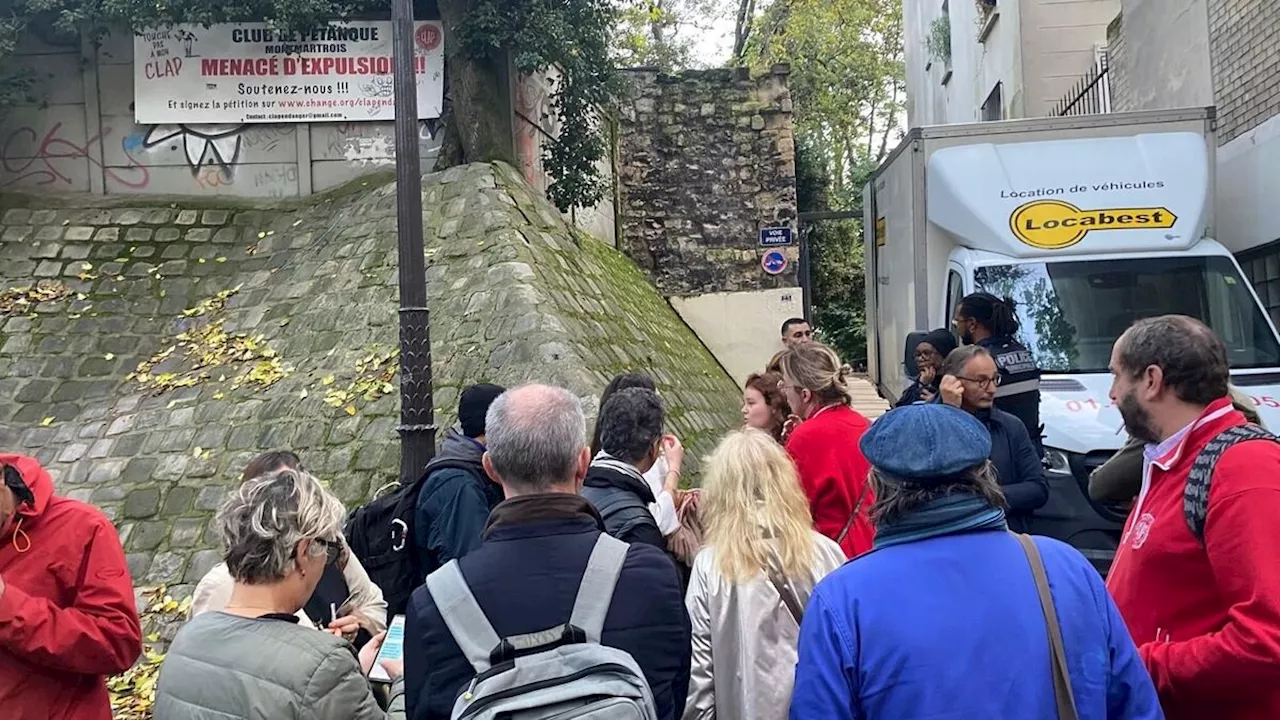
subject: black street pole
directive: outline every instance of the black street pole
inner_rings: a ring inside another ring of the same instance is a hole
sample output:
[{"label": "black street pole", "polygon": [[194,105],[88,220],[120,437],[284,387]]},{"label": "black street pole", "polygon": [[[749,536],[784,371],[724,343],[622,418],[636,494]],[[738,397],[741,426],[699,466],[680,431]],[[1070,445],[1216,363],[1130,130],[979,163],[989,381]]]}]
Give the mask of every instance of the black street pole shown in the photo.
[{"label": "black street pole", "polygon": [[394,99],[399,297],[401,420],[397,429],[401,437],[401,483],[416,481],[434,454],[435,440],[429,312],[426,286],[421,194],[421,175],[418,135],[416,67],[412,0],[392,0],[392,33],[394,68]]}]

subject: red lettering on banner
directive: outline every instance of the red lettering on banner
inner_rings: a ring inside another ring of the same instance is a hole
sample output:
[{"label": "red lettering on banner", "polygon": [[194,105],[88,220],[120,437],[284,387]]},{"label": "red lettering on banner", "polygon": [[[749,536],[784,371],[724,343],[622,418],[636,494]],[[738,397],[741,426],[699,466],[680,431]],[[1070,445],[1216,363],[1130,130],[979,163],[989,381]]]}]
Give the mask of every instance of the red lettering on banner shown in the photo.
[{"label": "red lettering on banner", "polygon": [[247,59],[228,59],[202,60],[201,70],[203,75],[240,76],[257,76],[280,75],[279,58],[249,58]]}]

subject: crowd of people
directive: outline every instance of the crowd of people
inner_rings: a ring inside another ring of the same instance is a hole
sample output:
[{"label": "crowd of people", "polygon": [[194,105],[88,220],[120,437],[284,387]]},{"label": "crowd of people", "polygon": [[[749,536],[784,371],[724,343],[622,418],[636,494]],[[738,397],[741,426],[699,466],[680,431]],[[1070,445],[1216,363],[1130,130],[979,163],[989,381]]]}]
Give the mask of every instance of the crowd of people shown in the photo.
[{"label": "crowd of people", "polygon": [[[360,718],[534,718],[771,719],[1022,718],[1264,720],[1280,715],[1280,565],[1272,556],[1280,536],[1280,443],[1248,419],[1232,396],[1226,350],[1213,331],[1189,317],[1167,316],[1139,321],[1114,344],[1111,393],[1132,440],[1102,471],[1108,494],[1135,497],[1116,563],[1106,582],[1077,550],[1056,540],[1022,534],[1050,493],[1041,461],[1038,375],[1006,301],[979,294],[959,303],[954,329],[924,333],[913,354],[916,379],[896,407],[872,424],[851,406],[852,371],[797,318],[782,325],[783,349],[742,388],[742,428],[726,434],[703,464],[699,489],[683,488],[684,449],[667,424],[668,407],[651,375],[621,374],[605,389],[590,436],[581,399],[559,387],[474,385],[460,395],[457,424],[413,491],[410,545],[422,564],[423,580],[402,599],[369,579],[377,558],[359,558],[344,534],[345,509],[293,452],[273,451],[254,459],[215,516],[224,559],[196,587],[192,616],[172,642],[156,689],[156,720],[250,717]],[[105,676],[125,670],[140,652],[141,632],[123,554],[111,522],[88,504],[54,495],[50,477],[33,458],[0,454],[0,709],[15,720],[108,720]],[[403,613],[403,660],[377,660],[391,618]]]}]

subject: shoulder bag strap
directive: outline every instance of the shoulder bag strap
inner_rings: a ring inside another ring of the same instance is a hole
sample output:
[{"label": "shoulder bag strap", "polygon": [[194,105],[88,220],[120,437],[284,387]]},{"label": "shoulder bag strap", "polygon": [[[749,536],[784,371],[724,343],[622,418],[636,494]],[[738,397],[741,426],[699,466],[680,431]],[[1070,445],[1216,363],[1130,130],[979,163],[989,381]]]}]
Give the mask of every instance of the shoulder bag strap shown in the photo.
[{"label": "shoulder bag strap", "polygon": [[590,556],[576,597],[569,622],[573,626],[584,632],[589,642],[600,644],[604,625],[618,579],[627,556],[629,545],[603,532],[599,536]]},{"label": "shoulder bag strap", "polygon": [[870,490],[870,480],[864,480],[864,487],[854,508],[851,514],[839,535],[835,540],[837,544],[842,544],[844,540],[850,531],[862,508],[866,500]]},{"label": "shoulder bag strap", "polygon": [[478,673],[489,670],[491,653],[501,645],[501,640],[478,604],[454,559],[426,577],[426,585],[451,634],[466,658]]},{"label": "shoulder bag strap", "polygon": [[766,573],[771,584],[778,593],[782,601],[798,626],[802,621],[804,609],[792,585],[786,578],[782,571],[780,562],[771,548],[766,551]]},{"label": "shoulder bag strap", "polygon": [[1071,686],[1069,672],[1062,637],[1055,605],[1051,593],[1047,576],[1040,553],[1030,535],[1011,533],[1015,536],[1025,553],[1032,572],[1045,620],[1051,652],[1051,663],[1058,720],[1079,720]]}]

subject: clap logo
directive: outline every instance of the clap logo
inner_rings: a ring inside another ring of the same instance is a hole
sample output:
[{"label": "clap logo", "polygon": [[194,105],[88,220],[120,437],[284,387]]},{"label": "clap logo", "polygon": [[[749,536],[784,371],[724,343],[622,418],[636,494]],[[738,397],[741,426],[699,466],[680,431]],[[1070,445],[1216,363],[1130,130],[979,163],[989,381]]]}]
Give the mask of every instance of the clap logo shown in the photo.
[{"label": "clap logo", "polygon": [[1010,228],[1016,237],[1029,246],[1049,250],[1063,249],[1079,243],[1090,231],[1146,229],[1171,229],[1177,220],[1176,215],[1164,207],[1107,209],[1103,210],[1083,210],[1067,202],[1059,200],[1036,200],[1019,206],[1010,217]]}]

